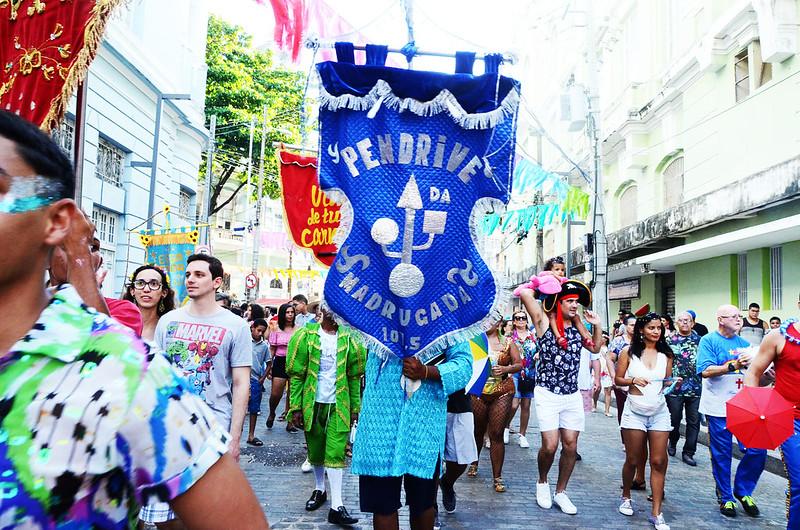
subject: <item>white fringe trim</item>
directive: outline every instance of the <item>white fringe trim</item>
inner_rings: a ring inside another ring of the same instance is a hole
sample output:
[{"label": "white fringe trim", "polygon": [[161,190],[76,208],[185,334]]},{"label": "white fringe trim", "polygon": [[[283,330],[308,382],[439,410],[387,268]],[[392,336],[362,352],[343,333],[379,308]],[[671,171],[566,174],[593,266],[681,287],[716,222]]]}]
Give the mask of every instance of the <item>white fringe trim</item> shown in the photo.
[{"label": "white fringe trim", "polygon": [[410,98],[401,98],[395,95],[387,81],[379,79],[371,90],[364,96],[345,94],[338,96],[331,95],[320,81],[320,107],[334,112],[343,109],[369,112],[370,119],[375,116],[381,104],[399,112],[409,111],[418,116],[433,116],[445,111],[461,128],[471,130],[493,128],[502,123],[508,118],[514,118],[520,101],[519,87],[515,87],[511,90],[496,109],[488,112],[468,114],[451,92],[444,89],[430,101],[424,102]]}]

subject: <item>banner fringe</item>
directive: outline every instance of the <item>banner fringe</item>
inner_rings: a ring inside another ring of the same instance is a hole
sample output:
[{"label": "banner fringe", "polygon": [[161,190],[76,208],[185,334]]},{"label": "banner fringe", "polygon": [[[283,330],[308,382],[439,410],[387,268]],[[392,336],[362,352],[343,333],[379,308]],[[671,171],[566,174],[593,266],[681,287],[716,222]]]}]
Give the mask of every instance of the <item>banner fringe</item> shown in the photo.
[{"label": "banner fringe", "polygon": [[84,45],[73,62],[61,91],[50,103],[50,110],[40,126],[44,131],[48,133],[57,127],[68,107],[71,97],[77,86],[86,76],[91,62],[94,58],[101,43],[107,22],[113,10],[127,3],[128,0],[96,0],[84,29]]},{"label": "banner fringe", "polygon": [[371,90],[364,96],[346,94],[335,96],[329,93],[320,79],[320,107],[334,112],[343,109],[358,111],[368,111],[373,118],[381,104],[398,112],[409,111],[418,116],[429,117],[445,111],[463,129],[480,130],[493,128],[502,123],[508,118],[514,118],[520,100],[519,87],[515,86],[507,95],[496,109],[486,112],[469,114],[460,104],[455,96],[445,88],[431,100],[424,102],[411,98],[401,98],[395,95],[387,81],[379,79]]}]

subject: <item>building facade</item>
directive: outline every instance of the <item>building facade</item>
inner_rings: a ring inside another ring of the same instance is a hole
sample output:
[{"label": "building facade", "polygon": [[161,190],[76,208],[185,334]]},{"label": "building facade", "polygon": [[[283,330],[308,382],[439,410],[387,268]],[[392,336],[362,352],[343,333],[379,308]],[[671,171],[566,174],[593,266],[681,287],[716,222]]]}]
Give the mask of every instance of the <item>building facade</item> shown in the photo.
[{"label": "building facade", "polygon": [[[146,228],[151,209],[155,212],[153,228],[165,227],[163,206],[171,206],[171,227],[192,225],[196,222],[198,169],[207,143],[208,133],[204,125],[205,81],[206,77],[205,56],[208,10],[205,0],[176,0],[167,2],[141,0],[121,8],[109,21],[103,42],[84,82],[87,90],[86,102],[81,206],[94,220],[108,274],[103,290],[106,296],[118,297],[124,289],[127,276],[146,260],[137,232]],[[70,151],[74,148],[76,101],[74,96],[70,109],[54,136],[64,149]],[[187,100],[164,99],[161,114],[154,200],[151,206],[151,170],[158,98],[179,95]]]},{"label": "building facade", "polygon": [[[655,311],[671,313],[694,308],[700,320],[714,327],[714,310],[719,304],[732,303],[745,310],[751,301],[761,304],[763,318],[796,314],[800,282],[800,266],[794,258],[800,250],[800,70],[800,2],[796,0],[759,1],[687,0],[667,2],[620,1],[604,3],[574,2],[541,32],[537,57],[546,56],[543,67],[552,69],[529,98],[531,108],[553,109],[540,117],[560,145],[569,147],[571,158],[591,174],[592,149],[583,127],[570,132],[579,116],[564,116],[563,96],[576,87],[590,96],[599,95],[599,126],[602,143],[602,199],[605,206],[609,264],[609,315],[615,315],[618,309],[634,310],[646,303]],[[592,254],[578,244],[585,229],[574,229],[570,256],[577,273],[592,281]],[[543,166],[563,170],[571,181],[592,190],[563,157],[545,144]],[[559,225],[544,230],[544,255],[565,253],[566,229]],[[572,55],[560,51],[569,43],[578,43]],[[536,149],[535,133],[527,139]]]}]

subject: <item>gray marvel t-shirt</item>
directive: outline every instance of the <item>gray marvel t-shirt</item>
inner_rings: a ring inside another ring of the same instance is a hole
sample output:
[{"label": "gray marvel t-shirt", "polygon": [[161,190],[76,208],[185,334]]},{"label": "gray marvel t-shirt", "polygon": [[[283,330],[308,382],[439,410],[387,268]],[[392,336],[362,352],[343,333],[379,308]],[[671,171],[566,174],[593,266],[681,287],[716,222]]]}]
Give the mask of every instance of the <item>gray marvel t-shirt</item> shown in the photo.
[{"label": "gray marvel t-shirt", "polygon": [[213,315],[201,317],[190,315],[186,307],[169,312],[161,317],[157,326],[154,339],[171,363],[177,367],[188,381],[193,390],[215,411],[229,430],[232,407],[232,367],[250,367],[252,362],[252,337],[246,322],[226,309],[221,309]]}]

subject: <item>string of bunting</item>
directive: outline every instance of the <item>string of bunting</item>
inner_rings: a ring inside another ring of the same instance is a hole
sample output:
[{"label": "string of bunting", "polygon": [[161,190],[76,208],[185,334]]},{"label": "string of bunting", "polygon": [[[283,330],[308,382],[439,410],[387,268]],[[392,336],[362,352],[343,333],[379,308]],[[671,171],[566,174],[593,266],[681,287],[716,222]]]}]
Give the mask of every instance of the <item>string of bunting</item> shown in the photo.
[{"label": "string of bunting", "polygon": [[486,214],[483,220],[483,229],[488,236],[499,228],[503,233],[509,230],[518,231],[529,231],[533,226],[546,227],[557,220],[563,223],[569,218],[586,218],[589,211],[589,194],[578,188],[567,184],[559,176],[549,172],[523,157],[515,166],[513,190],[515,194],[525,193],[532,190],[541,191],[543,195],[554,196],[557,202],[549,202],[506,211],[502,216],[497,213]]},{"label": "string of bunting", "polygon": [[320,277],[322,276],[322,272],[318,270],[290,269],[282,268],[275,268],[270,270],[271,275],[274,277],[281,275],[288,278],[297,279]]}]

